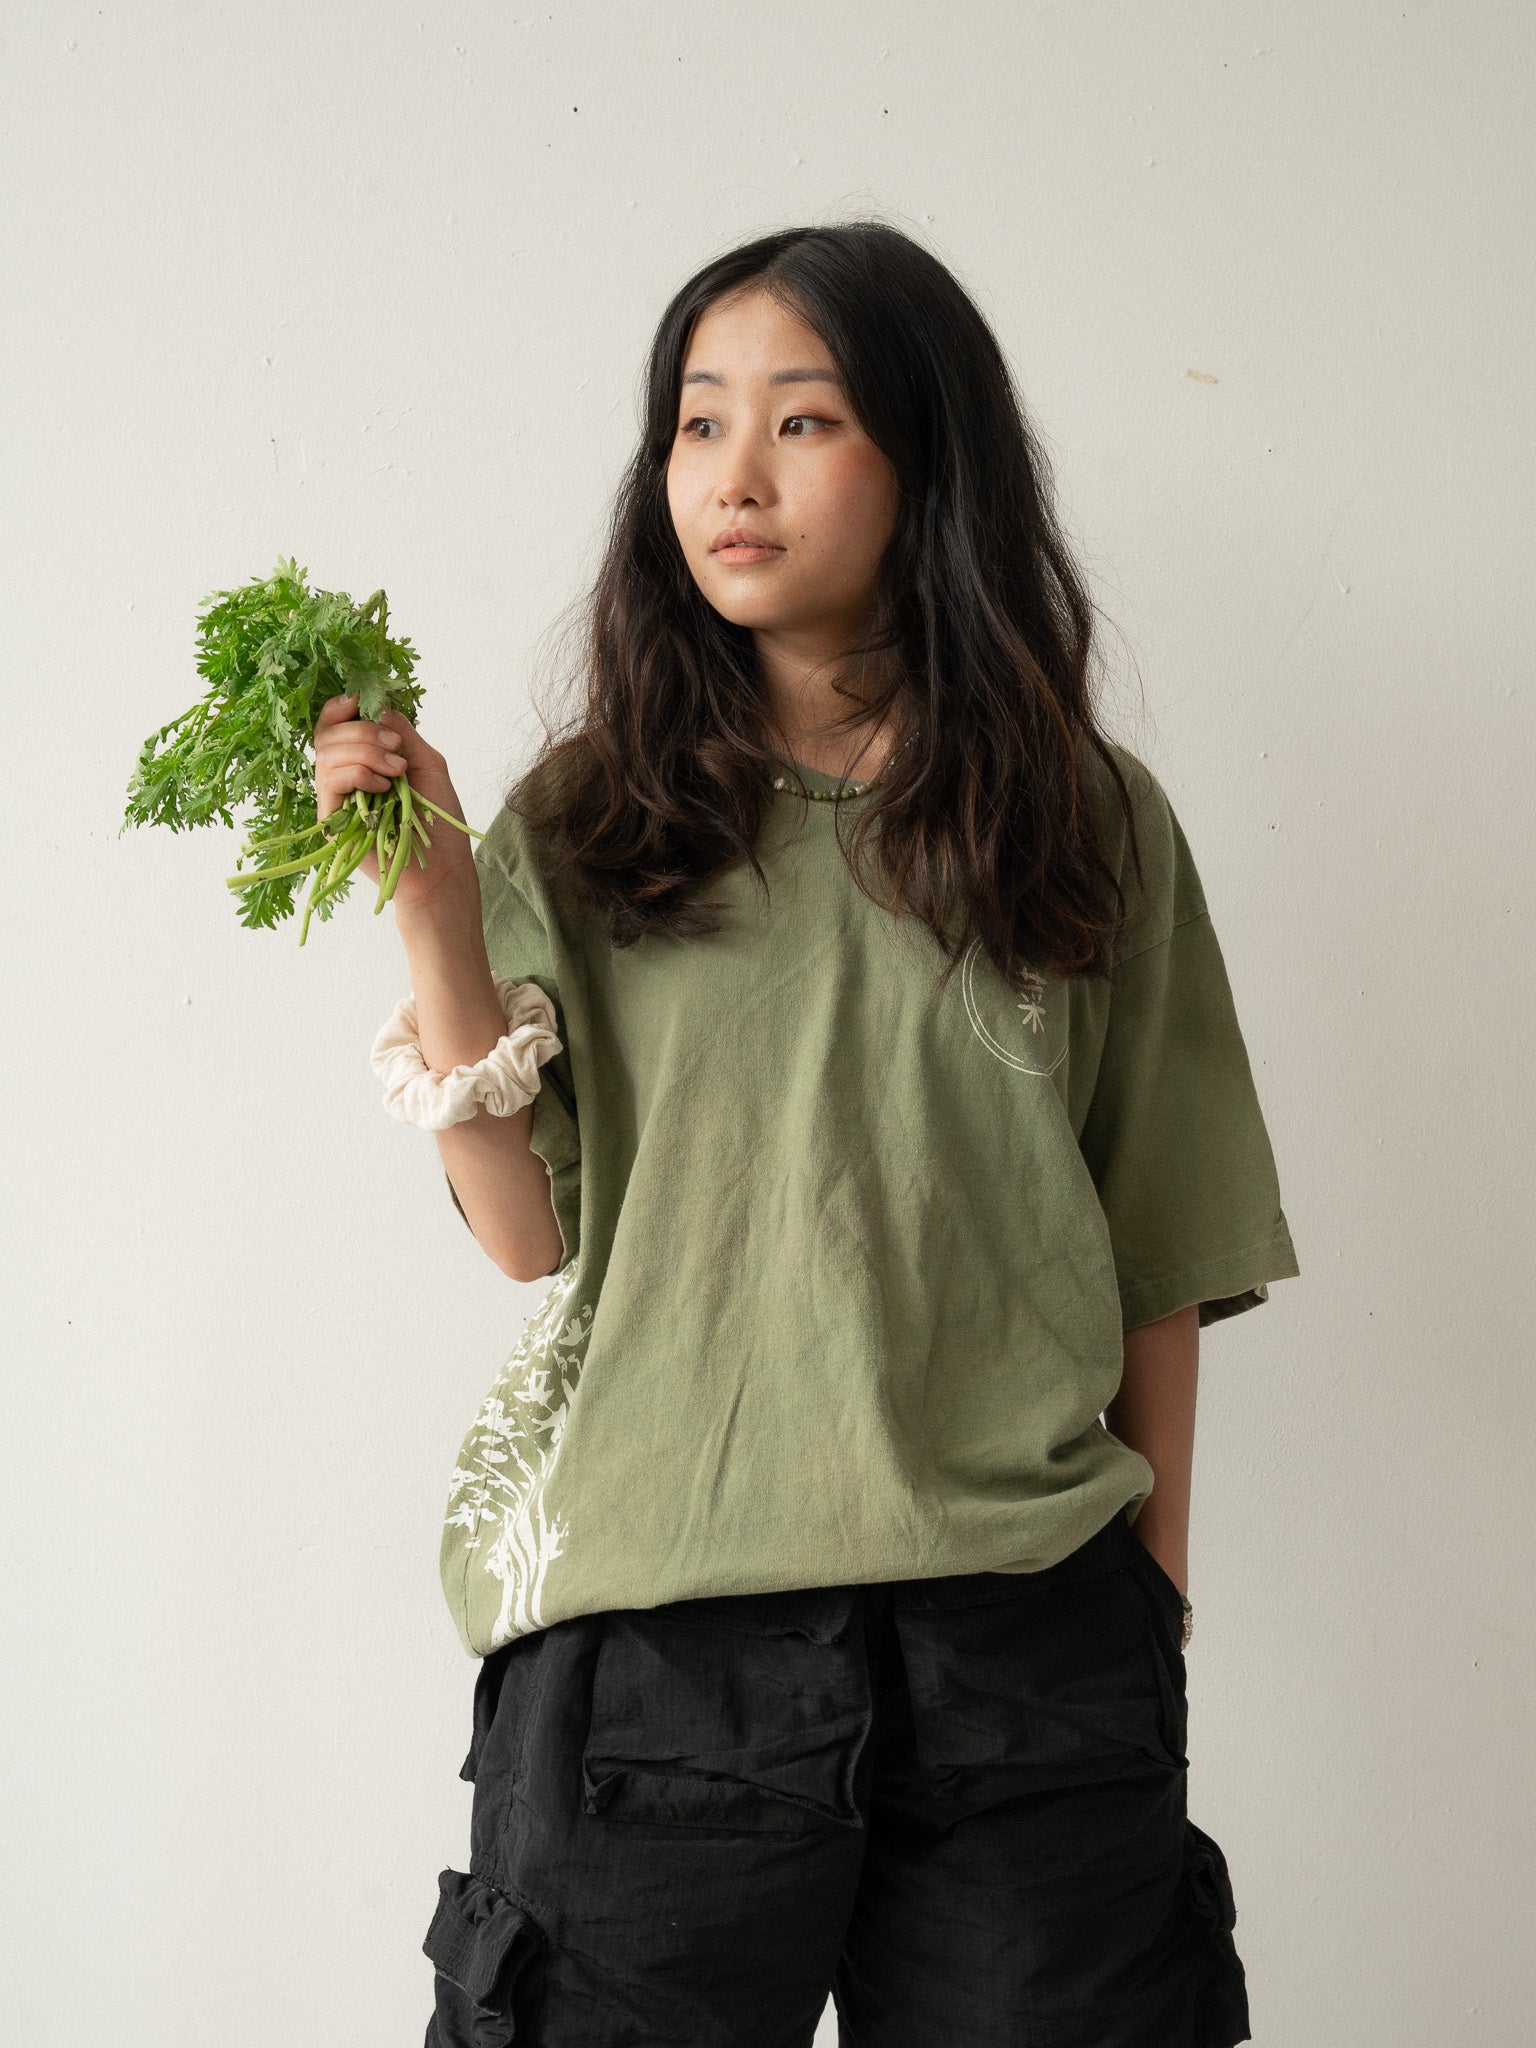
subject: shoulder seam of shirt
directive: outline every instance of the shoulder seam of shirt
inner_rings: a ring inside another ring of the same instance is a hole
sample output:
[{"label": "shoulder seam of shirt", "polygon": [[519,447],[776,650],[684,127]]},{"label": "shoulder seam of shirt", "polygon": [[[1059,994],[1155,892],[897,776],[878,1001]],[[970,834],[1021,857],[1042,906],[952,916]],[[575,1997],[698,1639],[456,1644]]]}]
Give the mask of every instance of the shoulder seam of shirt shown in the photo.
[{"label": "shoulder seam of shirt", "polygon": [[1141,957],[1145,954],[1169,943],[1174,933],[1185,925],[1210,916],[1209,907],[1205,906],[1176,921],[1160,939],[1151,942],[1128,955],[1119,956],[1114,963],[1117,969]]},{"label": "shoulder seam of shirt", "polygon": [[482,847],[479,851],[479,857],[496,872],[500,879],[520,897],[539,916],[538,907],[524,882],[520,871],[521,861],[516,869],[495,847]]}]

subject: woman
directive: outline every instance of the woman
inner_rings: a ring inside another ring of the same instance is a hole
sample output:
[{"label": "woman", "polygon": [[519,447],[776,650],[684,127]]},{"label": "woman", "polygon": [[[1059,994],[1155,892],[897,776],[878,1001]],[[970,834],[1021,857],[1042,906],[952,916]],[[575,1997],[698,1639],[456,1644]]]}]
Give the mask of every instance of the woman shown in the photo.
[{"label": "woman", "polygon": [[[414,990],[374,1048],[391,1109],[435,1132],[456,1206],[509,1277],[555,1276],[463,1445],[442,1542],[443,1583],[477,1676],[470,1869],[445,1872],[425,1947],[437,1970],[430,2044],[809,2043],[829,1992],[858,2048],[1218,2048],[1251,2038],[1225,1859],[1186,1814],[1186,1552],[1199,1328],[1267,1300],[1267,1282],[1299,1272],[1224,967],[1188,844],[1156,777],[1097,729],[1089,685],[1091,608],[1054,520],[1047,469],[985,320],[942,264],[890,227],[862,224],[773,234],[708,264],[668,306],[653,344],[643,439],[622,487],[592,604],[582,712],[516,784],[473,861],[449,831],[394,898]],[[444,761],[398,713],[366,727],[338,700],[317,739],[321,813],[399,772],[462,818]]]}]

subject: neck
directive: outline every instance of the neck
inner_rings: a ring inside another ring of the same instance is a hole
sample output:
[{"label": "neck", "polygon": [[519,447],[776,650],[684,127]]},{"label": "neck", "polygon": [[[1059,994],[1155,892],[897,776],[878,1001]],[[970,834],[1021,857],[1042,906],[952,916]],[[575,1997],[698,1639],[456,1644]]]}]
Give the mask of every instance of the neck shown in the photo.
[{"label": "neck", "polygon": [[[774,732],[788,757],[831,774],[872,775],[889,752],[889,739],[871,702],[877,682],[870,659],[850,653],[848,639],[810,631],[760,629],[753,633]],[[843,684],[841,695],[833,683]]]}]

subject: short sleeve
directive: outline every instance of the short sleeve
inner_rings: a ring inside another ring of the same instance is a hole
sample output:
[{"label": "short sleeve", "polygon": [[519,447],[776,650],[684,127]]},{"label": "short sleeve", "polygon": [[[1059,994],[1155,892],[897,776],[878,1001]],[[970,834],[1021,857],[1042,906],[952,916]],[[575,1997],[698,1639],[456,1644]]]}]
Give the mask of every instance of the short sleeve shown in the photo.
[{"label": "short sleeve", "polygon": [[[578,1116],[564,1006],[556,974],[548,898],[521,842],[520,820],[505,806],[474,853],[481,891],[483,927],[490,969],[512,980],[537,984],[553,1003],[561,1051],[540,1067],[540,1088],[534,1099],[530,1146],[546,1165],[566,1265],[579,1250],[581,1165]],[[461,1217],[465,1214],[449,1179],[449,1194]]]},{"label": "short sleeve", "polygon": [[1125,1330],[1198,1303],[1201,1327],[1267,1302],[1269,1282],[1300,1273],[1281,1203],[1276,1167],[1220,947],[1184,833],[1155,781],[1148,846],[1153,901],[1125,927],[1133,935],[1114,965],[1101,1058],[1080,1141],[1110,1229]]}]

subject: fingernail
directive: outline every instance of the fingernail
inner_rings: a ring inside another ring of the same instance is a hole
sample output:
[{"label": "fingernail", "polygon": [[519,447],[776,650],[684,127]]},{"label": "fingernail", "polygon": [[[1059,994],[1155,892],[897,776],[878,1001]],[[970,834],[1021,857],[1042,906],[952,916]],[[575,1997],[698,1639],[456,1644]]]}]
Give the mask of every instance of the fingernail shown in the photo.
[{"label": "fingernail", "polygon": [[386,764],[397,769],[405,767],[405,757],[396,753],[390,753],[385,756]]}]

